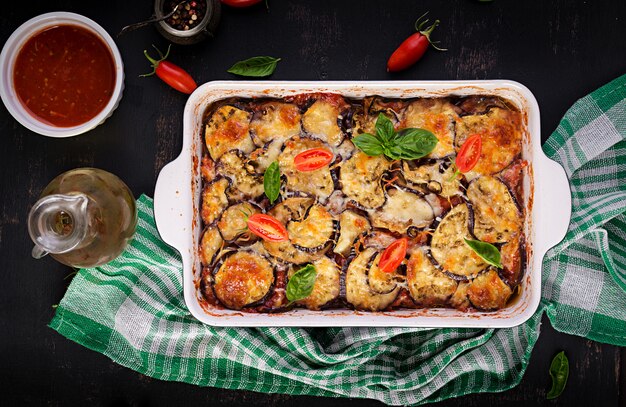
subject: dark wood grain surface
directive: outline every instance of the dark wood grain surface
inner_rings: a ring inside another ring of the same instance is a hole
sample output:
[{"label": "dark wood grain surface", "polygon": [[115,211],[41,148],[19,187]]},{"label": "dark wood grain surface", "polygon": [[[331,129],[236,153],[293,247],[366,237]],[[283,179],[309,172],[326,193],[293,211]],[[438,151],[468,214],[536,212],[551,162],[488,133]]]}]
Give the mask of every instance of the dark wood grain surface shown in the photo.
[{"label": "dark wood grain surface", "polygon": [[[626,1],[529,0],[525,1],[499,0],[489,3],[466,0],[445,1],[271,0],[269,13],[262,5],[246,10],[224,9],[216,38],[193,46],[173,46],[171,60],[189,70],[199,83],[220,79],[235,79],[225,71],[235,61],[258,55],[270,55],[282,58],[273,80],[514,79],[528,86],[540,101],[542,136],[546,139],[568,107],[578,98],[626,72]],[[45,185],[57,174],[76,167],[95,166],[115,173],[128,183],[135,195],[152,194],[159,169],[178,155],[182,142],[182,112],[186,98],[154,78],[137,78],[151,69],[141,51],[153,44],[165,49],[167,44],[152,27],[131,33],[117,41],[125,64],[126,86],[121,104],[110,119],[89,133],[69,139],[46,138],[24,129],[0,106],[0,197],[0,367],[0,405],[190,405],[237,406],[250,404],[280,406],[365,406],[381,404],[370,400],[321,399],[214,389],[154,380],[127,369],[54,333],[47,325],[71,278],[71,270],[48,258],[36,261],[30,258],[31,243],[27,234],[26,215]],[[626,405],[626,351],[555,332],[545,318],[540,337],[523,380],[517,387],[499,394],[474,395],[441,403],[445,405],[585,405]],[[41,13],[59,10],[77,12],[95,20],[111,33],[152,14],[151,1],[28,0],[4,4],[0,15],[0,44],[23,22]],[[444,53],[431,50],[415,67],[394,76],[385,72],[387,56],[411,32],[415,18],[427,10],[443,22],[433,36],[450,50]],[[548,369],[552,356],[562,349],[568,353],[571,367],[569,382],[562,396],[554,402],[544,400],[550,384]]]}]

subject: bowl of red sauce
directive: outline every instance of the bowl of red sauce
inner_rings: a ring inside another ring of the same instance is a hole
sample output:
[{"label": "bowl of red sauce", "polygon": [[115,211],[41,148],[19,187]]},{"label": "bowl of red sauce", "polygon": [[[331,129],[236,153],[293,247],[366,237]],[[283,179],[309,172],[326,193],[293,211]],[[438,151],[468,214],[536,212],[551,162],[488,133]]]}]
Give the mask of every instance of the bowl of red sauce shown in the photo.
[{"label": "bowl of red sauce", "polygon": [[53,12],[38,16],[24,23],[9,37],[0,54],[0,96],[7,109],[17,121],[34,132],[51,137],[69,137],[84,133],[96,127],[112,114],[121,99],[124,77],[121,55],[113,39],[100,25],[82,15],[66,12]]}]

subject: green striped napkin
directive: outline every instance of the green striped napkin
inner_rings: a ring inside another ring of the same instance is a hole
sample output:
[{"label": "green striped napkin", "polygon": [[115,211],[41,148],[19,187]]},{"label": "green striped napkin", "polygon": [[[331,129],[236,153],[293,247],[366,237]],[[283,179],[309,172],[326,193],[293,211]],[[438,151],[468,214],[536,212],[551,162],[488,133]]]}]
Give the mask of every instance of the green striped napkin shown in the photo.
[{"label": "green striped napkin", "polygon": [[563,164],[570,178],[573,197],[573,219],[565,240],[549,252],[543,264],[543,299],[537,313],[523,325],[507,329],[328,328],[219,328],[203,325],[190,316],[183,301],[181,264],[178,254],[160,240],[154,224],[151,199],[142,195],[138,202],[139,222],[137,235],[123,255],[106,266],[78,271],[49,326],[66,337],[106,355],[118,363],[155,378],[180,381],[205,386],[279,393],[369,398],[395,405],[420,404],[477,392],[499,392],[515,386],[522,377],[539,334],[539,323],[544,310],[557,330],[626,347],[626,189],[626,75],[578,101],[567,113],[545,146],[546,153]]}]

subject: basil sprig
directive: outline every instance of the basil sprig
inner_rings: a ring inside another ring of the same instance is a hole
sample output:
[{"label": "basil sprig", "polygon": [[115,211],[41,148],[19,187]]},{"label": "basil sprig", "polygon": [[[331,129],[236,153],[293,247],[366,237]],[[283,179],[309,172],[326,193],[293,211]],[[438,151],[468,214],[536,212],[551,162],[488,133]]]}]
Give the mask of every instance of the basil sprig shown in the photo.
[{"label": "basil sprig", "polygon": [[564,353],[564,351],[560,351],[552,360],[550,368],[549,373],[552,379],[552,386],[550,390],[545,397],[548,399],[553,399],[558,397],[563,391],[565,387],[568,378],[569,372],[569,364],[568,359]]},{"label": "basil sprig", "polygon": [[267,196],[271,204],[278,198],[280,190],[280,171],[279,167],[278,162],[274,161],[268,167],[265,171],[263,179],[265,196]]},{"label": "basil sprig", "polygon": [[370,156],[377,156],[383,154],[389,158],[395,160],[405,159],[406,160],[412,160],[421,158],[432,152],[438,142],[437,137],[431,132],[427,130],[419,128],[406,128],[396,132],[390,119],[381,113],[378,117],[375,126],[376,134],[364,133],[357,136],[352,140],[357,147],[366,154]]},{"label": "basil sprig", "polygon": [[263,77],[271,75],[276,68],[277,64],[281,59],[268,56],[257,56],[241,61],[235,63],[232,67],[227,70],[227,72],[241,76],[254,77]]},{"label": "basil sprig", "polygon": [[305,298],[309,296],[313,289],[317,274],[314,265],[308,264],[293,274],[289,280],[286,289],[286,294],[287,298],[291,303]]},{"label": "basil sprig", "polygon": [[501,255],[498,249],[493,245],[489,243],[477,240],[472,240],[464,238],[466,244],[480,257],[489,264],[494,266],[498,268],[503,268],[501,261]]}]

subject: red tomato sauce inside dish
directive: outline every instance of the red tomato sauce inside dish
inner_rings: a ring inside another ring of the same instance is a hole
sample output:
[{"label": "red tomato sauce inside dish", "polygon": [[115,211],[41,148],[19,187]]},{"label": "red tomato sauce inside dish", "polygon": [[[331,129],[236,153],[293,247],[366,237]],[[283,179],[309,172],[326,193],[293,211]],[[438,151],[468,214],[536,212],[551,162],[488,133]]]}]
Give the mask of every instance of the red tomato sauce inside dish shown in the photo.
[{"label": "red tomato sauce inside dish", "polygon": [[40,121],[58,127],[71,127],[83,124],[96,116],[108,103],[114,91],[116,76],[114,59],[108,46],[93,32],[75,25],[59,25],[44,30],[32,36],[19,51],[14,68],[13,78],[15,90],[23,106]]}]

